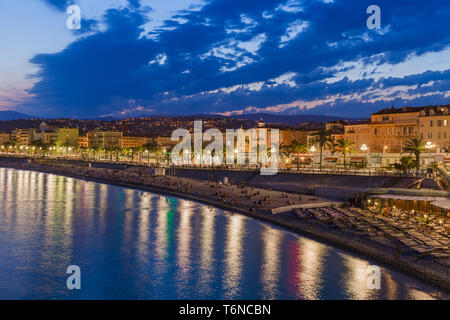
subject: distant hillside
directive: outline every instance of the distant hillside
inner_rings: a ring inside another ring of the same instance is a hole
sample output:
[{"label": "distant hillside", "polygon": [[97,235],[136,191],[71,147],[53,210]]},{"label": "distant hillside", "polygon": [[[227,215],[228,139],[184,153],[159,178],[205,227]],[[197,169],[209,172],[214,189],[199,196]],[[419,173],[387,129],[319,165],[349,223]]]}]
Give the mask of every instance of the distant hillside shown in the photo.
[{"label": "distant hillside", "polygon": [[30,119],[34,117],[25,114],[13,111],[0,111],[0,121],[6,121],[22,119]]},{"label": "distant hillside", "polygon": [[231,117],[238,119],[245,119],[254,121],[258,121],[262,118],[264,122],[273,123],[281,123],[289,125],[296,125],[300,123],[309,122],[329,122],[339,120],[361,120],[359,119],[352,119],[341,117],[330,116],[310,115],[280,115],[272,114],[263,113],[259,114],[253,114],[235,115]]},{"label": "distant hillside", "polygon": [[353,121],[364,120],[361,118],[352,118],[332,116],[310,115],[282,115],[263,113],[259,113],[255,114],[232,115],[230,117],[218,115],[206,114],[197,115],[197,117],[202,118],[214,118],[212,117],[227,118],[240,119],[252,121],[258,121],[262,118],[264,122],[271,123],[277,123],[286,125],[291,126],[295,126],[302,123],[308,122],[312,122],[321,123],[330,122],[338,120],[344,120]]}]

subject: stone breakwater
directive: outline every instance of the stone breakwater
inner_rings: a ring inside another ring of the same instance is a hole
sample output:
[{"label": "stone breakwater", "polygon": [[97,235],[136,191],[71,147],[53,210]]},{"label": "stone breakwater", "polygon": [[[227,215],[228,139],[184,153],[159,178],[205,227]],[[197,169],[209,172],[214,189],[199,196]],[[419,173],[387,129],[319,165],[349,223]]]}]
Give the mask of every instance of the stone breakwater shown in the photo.
[{"label": "stone breakwater", "polygon": [[[42,162],[22,163],[2,161],[0,166],[28,170],[38,171],[79,178],[171,195],[205,203],[233,212],[237,212],[273,223],[299,233],[360,254],[439,287],[450,293],[449,238],[447,227],[448,222],[447,217],[441,217],[445,220],[441,228],[424,230],[418,225],[410,224],[386,217],[379,217],[369,210],[364,210],[357,208],[341,208],[333,204],[327,207],[320,206],[328,200],[313,196],[288,193],[253,187],[242,187],[193,179],[167,176],[152,176],[149,169],[131,168],[120,170],[88,167],[84,164],[76,165],[59,164],[55,162]],[[273,215],[272,210],[292,205],[298,209]]]}]

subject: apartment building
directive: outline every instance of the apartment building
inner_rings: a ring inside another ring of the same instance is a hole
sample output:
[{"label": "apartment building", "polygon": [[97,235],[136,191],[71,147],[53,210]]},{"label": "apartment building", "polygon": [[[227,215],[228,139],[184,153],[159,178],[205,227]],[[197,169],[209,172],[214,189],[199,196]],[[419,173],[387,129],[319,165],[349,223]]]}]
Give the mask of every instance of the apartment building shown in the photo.
[{"label": "apartment building", "polygon": [[[365,151],[368,153],[401,153],[403,145],[409,140],[420,137],[426,142],[429,147],[430,151],[439,152],[450,152],[450,106],[427,106],[425,107],[413,107],[391,108],[381,110],[371,115],[371,121],[368,123],[348,125],[345,126],[345,137],[355,143],[355,151]],[[362,145],[366,145],[367,149],[361,150]]]},{"label": "apartment building", "polygon": [[346,124],[346,121],[337,120],[337,121],[330,122],[326,123],[326,128],[324,128],[328,131],[342,131],[344,128],[344,124]]},{"label": "apartment building", "polygon": [[73,147],[77,147],[79,143],[79,129],[77,128],[58,128],[57,133],[57,139],[56,143],[58,146]]},{"label": "apartment building", "polygon": [[157,146],[162,147],[170,147],[175,145],[179,142],[175,141],[171,141],[171,137],[157,137],[155,140]]},{"label": "apartment building", "polygon": [[123,133],[114,131],[92,131],[87,134],[88,143],[88,147],[93,148],[113,149],[122,148],[122,143]]},{"label": "apartment building", "polygon": [[369,122],[356,124],[346,125],[344,129],[345,134],[345,138],[353,142],[355,151],[362,151],[366,152],[370,151],[371,140],[370,127]]},{"label": "apartment building", "polygon": [[418,122],[421,111],[428,107],[404,107],[396,109],[397,108],[390,108],[381,110],[371,115],[370,130],[371,137],[370,152],[375,153],[397,153],[401,152],[403,144],[407,141],[419,137],[419,131]]},{"label": "apartment building", "polygon": [[144,137],[128,136],[123,136],[122,139],[122,144],[123,148],[135,148],[140,147],[148,143],[149,142],[148,138]]},{"label": "apartment building", "polygon": [[442,106],[440,107],[421,110],[419,121],[419,132],[421,137],[433,151],[440,152],[450,152],[450,106]]},{"label": "apartment building", "polygon": [[35,129],[18,129],[14,131],[15,140],[17,144],[22,146],[26,145],[30,145],[33,140],[34,130]]},{"label": "apartment building", "polygon": [[306,131],[292,130],[280,130],[279,133],[279,140],[280,144],[288,145],[292,144],[293,141],[297,141],[299,143],[305,143],[307,142],[307,138]]},{"label": "apartment building", "polygon": [[87,135],[79,135],[78,142],[78,146],[82,148],[88,148],[88,139]]},{"label": "apartment building", "polygon": [[33,141],[40,141],[46,144],[47,144],[51,145],[56,144],[58,137],[58,133],[55,131],[34,131],[33,134]]},{"label": "apartment building", "polygon": [[7,143],[9,143],[11,140],[11,135],[8,133],[0,133],[0,145]]},{"label": "apartment building", "polygon": [[52,145],[56,144],[58,137],[58,135],[57,128],[47,125],[47,122],[43,122],[39,125],[39,129],[29,129],[33,131],[32,136],[32,141],[40,141],[45,144]]}]

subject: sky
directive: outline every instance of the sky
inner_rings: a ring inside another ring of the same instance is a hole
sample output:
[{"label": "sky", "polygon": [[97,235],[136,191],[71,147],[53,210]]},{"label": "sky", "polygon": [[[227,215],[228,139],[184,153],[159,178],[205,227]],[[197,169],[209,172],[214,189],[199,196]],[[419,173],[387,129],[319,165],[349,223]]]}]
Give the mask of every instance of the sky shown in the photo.
[{"label": "sky", "polygon": [[[290,115],[305,114],[363,117],[386,107],[450,104],[450,2],[446,0],[238,0],[30,0],[24,1],[0,0],[0,110],[12,110],[36,116],[89,118],[106,116],[127,117],[154,115],[220,114],[225,115],[265,112]],[[67,8],[74,4],[79,6],[81,14],[81,30],[67,29]],[[371,15],[366,9],[375,3],[380,9],[380,28],[368,28],[366,21]]]}]

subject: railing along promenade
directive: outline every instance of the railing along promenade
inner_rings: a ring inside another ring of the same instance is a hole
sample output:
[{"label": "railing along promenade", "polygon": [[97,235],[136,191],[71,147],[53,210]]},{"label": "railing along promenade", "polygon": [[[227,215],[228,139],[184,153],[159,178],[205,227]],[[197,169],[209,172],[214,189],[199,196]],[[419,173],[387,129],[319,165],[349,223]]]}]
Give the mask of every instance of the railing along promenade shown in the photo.
[{"label": "railing along promenade", "polygon": [[[160,167],[174,169],[189,169],[217,171],[221,171],[225,170],[232,171],[259,172],[260,168],[255,166],[217,165],[213,166],[209,165],[180,165],[168,164],[164,161],[157,163],[155,159],[151,162],[146,160],[144,161],[119,160],[114,160],[98,158],[78,158],[74,156],[48,156],[0,153],[0,158],[26,159],[66,161],[66,163],[83,163],[87,165],[90,163],[97,163],[112,164],[130,166],[153,167]],[[327,175],[349,176],[398,177],[416,177],[416,172],[412,170],[406,172],[395,170],[389,170],[374,168],[355,169],[335,168],[324,167],[321,169],[317,167],[301,167],[299,168],[279,168],[277,173],[302,174]],[[420,174],[420,176],[425,176],[425,174]]]}]

